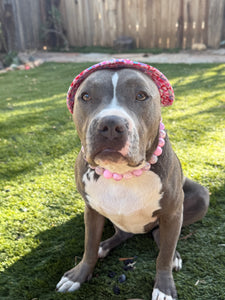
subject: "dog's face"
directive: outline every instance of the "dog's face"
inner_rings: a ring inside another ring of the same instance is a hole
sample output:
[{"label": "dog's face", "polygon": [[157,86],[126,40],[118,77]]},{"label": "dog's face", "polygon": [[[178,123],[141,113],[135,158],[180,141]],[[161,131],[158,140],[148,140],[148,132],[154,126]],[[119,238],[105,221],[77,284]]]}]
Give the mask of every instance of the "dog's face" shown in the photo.
[{"label": "dog's face", "polygon": [[146,153],[154,151],[158,142],[158,130],[161,117],[160,104],[160,97],[158,89],[155,83],[146,75],[139,71],[128,69],[121,69],[119,70],[100,70],[93,73],[83,81],[76,93],[73,116],[77,131],[84,149],[86,159],[90,165],[95,166],[99,165],[113,172],[126,172],[134,168],[140,167],[146,159]]}]

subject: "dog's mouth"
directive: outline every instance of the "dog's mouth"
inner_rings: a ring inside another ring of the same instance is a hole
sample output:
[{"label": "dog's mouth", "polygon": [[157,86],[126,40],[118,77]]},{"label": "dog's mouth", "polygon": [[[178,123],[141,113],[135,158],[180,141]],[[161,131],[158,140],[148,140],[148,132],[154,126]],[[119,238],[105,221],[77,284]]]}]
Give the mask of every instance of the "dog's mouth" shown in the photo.
[{"label": "dog's mouth", "polygon": [[112,149],[107,148],[103,150],[98,152],[94,157],[93,161],[94,161],[95,165],[100,166],[112,172],[123,173],[128,172],[136,168],[138,168],[144,165],[144,159],[141,159],[141,161],[135,161],[128,155],[124,156],[120,151]]},{"label": "dog's mouth", "polygon": [[126,158],[120,151],[108,148],[107,148],[103,150],[98,152],[95,156],[94,160],[110,161],[114,163],[116,163],[122,159],[122,160],[126,160]]}]

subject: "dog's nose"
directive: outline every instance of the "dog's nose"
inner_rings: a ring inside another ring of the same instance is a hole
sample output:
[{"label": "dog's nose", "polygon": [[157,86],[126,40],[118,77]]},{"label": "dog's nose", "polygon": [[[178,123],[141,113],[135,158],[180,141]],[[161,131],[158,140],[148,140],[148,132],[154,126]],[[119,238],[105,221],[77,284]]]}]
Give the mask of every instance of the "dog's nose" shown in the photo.
[{"label": "dog's nose", "polygon": [[104,137],[110,140],[112,140],[124,137],[125,134],[126,136],[127,128],[126,120],[116,116],[108,116],[101,119],[98,125],[98,132]]}]

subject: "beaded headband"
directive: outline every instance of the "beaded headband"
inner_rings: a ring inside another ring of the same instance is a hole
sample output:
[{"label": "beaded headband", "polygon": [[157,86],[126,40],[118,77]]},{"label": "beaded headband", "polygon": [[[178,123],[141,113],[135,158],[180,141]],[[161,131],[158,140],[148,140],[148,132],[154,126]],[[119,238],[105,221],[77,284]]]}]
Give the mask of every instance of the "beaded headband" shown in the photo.
[{"label": "beaded headband", "polygon": [[109,69],[115,69],[128,68],[135,69],[141,71],[151,78],[157,86],[160,94],[161,100],[161,106],[169,106],[173,104],[174,98],[174,92],[172,87],[165,75],[155,68],[149,65],[142,63],[133,61],[126,59],[114,59],[107,61],[101,62],[90,67],[86,69],[76,76],[69,88],[67,95],[67,106],[70,112],[73,113],[74,100],[76,92],[81,83],[86,79],[89,75],[98,70]]}]

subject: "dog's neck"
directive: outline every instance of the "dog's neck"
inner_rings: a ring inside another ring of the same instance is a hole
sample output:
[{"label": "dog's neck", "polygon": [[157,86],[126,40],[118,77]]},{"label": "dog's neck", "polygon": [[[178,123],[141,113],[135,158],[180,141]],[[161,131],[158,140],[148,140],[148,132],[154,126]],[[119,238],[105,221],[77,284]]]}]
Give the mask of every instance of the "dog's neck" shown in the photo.
[{"label": "dog's neck", "polygon": [[[141,176],[144,172],[149,171],[151,167],[151,165],[156,164],[158,160],[158,158],[162,153],[162,149],[165,144],[165,140],[164,140],[166,136],[165,127],[161,120],[160,122],[159,131],[159,137],[158,144],[156,148],[149,161],[145,163],[145,166],[139,169],[136,169],[132,171],[124,173],[125,174],[114,173],[100,166],[92,167],[94,166],[89,165],[90,168],[95,170],[96,174],[103,176],[107,179],[113,179],[117,181],[119,181],[123,179],[129,179],[133,177],[137,177]],[[82,148],[82,152],[84,152],[83,147]]]}]

